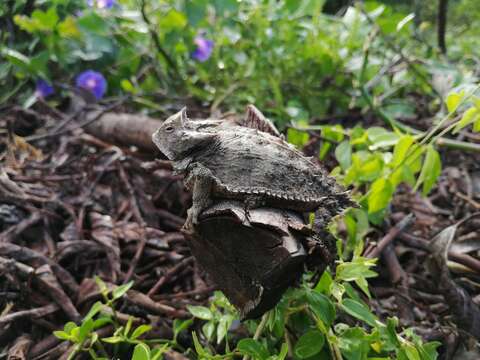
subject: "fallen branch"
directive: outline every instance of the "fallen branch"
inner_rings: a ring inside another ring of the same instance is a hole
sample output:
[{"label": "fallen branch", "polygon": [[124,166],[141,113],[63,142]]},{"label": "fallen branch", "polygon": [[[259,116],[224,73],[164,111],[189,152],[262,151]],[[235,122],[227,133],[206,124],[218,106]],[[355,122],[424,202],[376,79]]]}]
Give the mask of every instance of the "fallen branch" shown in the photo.
[{"label": "fallen branch", "polygon": [[189,314],[182,310],[178,310],[174,308],[154,301],[146,295],[140,292],[133,290],[129,290],[126,295],[127,300],[140,307],[145,309],[150,312],[159,315],[167,315],[176,318],[188,318]]},{"label": "fallen branch", "polygon": [[378,242],[377,246],[364,255],[368,258],[375,258],[379,256],[382,252],[395,238],[399,234],[403,231],[413,222],[414,218],[413,214],[409,214],[403,219],[388,231],[388,233]]},{"label": "fallen branch", "polygon": [[0,257],[0,271],[5,273],[13,271],[26,280],[33,278],[34,284],[50,297],[50,299],[57,303],[72,321],[76,321],[80,318],[80,314],[76,309],[71,300],[64,292],[58,283],[49,266],[46,264],[37,269],[16,261]]},{"label": "fallen branch", "polygon": [[59,306],[55,304],[49,304],[42,307],[26,310],[19,311],[2,316],[0,316],[0,326],[4,326],[9,323],[18,319],[28,317],[39,318],[53,313],[59,310]]},{"label": "fallen branch", "polygon": [[193,257],[189,257],[184,259],[177,264],[173,267],[157,281],[153,287],[148,291],[147,296],[151,297],[166,283],[176,274],[182,270],[189,265],[193,263],[194,260]]}]

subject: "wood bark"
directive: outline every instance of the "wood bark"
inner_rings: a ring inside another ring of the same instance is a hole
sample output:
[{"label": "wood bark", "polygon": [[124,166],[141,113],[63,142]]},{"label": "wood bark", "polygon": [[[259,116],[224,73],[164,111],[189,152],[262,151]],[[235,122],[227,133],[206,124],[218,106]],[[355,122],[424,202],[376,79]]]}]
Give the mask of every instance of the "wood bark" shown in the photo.
[{"label": "wood bark", "polygon": [[199,226],[195,228],[195,233],[190,235],[190,246],[195,257],[202,268],[239,310],[242,318],[257,318],[277,304],[287,287],[294,285],[303,272],[303,265],[307,254],[302,244],[308,238],[309,230],[301,217],[293,212],[269,208],[257,208],[249,211],[249,221],[247,219],[243,203],[236,201],[223,201],[213,205],[202,213]]},{"label": "wood bark", "polygon": [[[135,146],[143,150],[150,151],[158,151],[151,139],[152,135],[162,122],[146,116],[124,113],[115,113],[109,112],[102,115],[99,119],[88,125],[85,129],[87,132],[107,142],[127,146]],[[87,114],[87,119],[92,119],[99,115],[97,111],[92,111]]]}]

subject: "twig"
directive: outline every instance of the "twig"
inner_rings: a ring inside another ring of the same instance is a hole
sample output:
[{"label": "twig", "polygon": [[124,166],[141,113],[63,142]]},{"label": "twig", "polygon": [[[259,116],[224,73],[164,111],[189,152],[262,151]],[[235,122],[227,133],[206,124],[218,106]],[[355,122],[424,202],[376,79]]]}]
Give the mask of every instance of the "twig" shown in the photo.
[{"label": "twig", "polygon": [[176,274],[184,268],[192,263],[194,259],[191,256],[184,259],[177,264],[173,267],[157,281],[153,287],[148,291],[147,296],[151,297],[166,283]]},{"label": "twig", "polygon": [[[1,257],[0,258],[0,270],[4,272],[13,271],[25,279],[33,278],[37,283],[37,286],[43,290],[54,301],[61,307],[71,320],[76,321],[80,318],[80,315],[70,299],[63,291],[60,287],[54,285],[45,272],[38,275],[38,270],[19,262]],[[46,264],[41,267],[47,266]]]},{"label": "twig", "polygon": [[135,195],[133,188],[130,183],[128,179],[127,175],[123,167],[119,166],[120,177],[129,195],[130,199],[130,204],[132,209],[133,215],[136,221],[140,227],[140,240],[138,243],[136,252],[131,262],[127,273],[123,282],[126,283],[130,280],[137,265],[142,255],[147,241],[146,234],[145,230],[147,225],[141,214]]},{"label": "twig", "polygon": [[162,315],[166,315],[177,318],[188,318],[189,314],[182,310],[178,310],[170,306],[162,304],[158,302],[153,301],[150,297],[140,292],[133,290],[129,290],[126,295],[127,300],[134,304],[151,312],[154,314]]},{"label": "twig", "polygon": [[471,269],[480,274],[480,261],[471,256],[467,254],[453,252],[449,250],[448,254],[448,258],[453,261],[457,262]]},{"label": "twig", "polygon": [[401,233],[397,236],[401,241],[405,243],[409,246],[412,247],[426,251],[429,251],[429,242],[425,239],[417,237],[408,233]]},{"label": "twig", "polygon": [[438,4],[437,23],[437,36],[438,46],[442,54],[446,55],[447,51],[445,36],[446,34],[447,16],[448,0],[439,0]]},{"label": "twig", "polygon": [[2,316],[0,316],[0,326],[4,326],[9,323],[18,319],[27,317],[29,318],[34,317],[32,318],[37,318],[48,315],[55,312],[59,310],[59,306],[53,303],[42,307],[26,310],[19,311]]},{"label": "twig", "polygon": [[217,290],[217,287],[213,286],[208,286],[210,287],[204,287],[190,291],[174,293],[175,294],[162,294],[154,296],[155,301],[156,300],[160,300],[165,299],[167,300],[178,299],[197,296],[206,296],[216,290]]},{"label": "twig", "polygon": [[385,262],[387,266],[389,273],[391,281],[394,285],[400,282],[403,284],[406,279],[406,274],[399,261],[394,248],[392,244],[388,244],[382,253],[382,258]]},{"label": "twig", "polygon": [[403,219],[388,231],[388,233],[380,240],[375,248],[365,255],[368,258],[374,258],[378,257],[387,246],[394,240],[397,235],[403,231],[413,222],[414,218],[413,214],[409,214]]},{"label": "twig", "polygon": [[41,220],[42,216],[40,212],[36,211],[37,212],[32,213],[29,217],[24,219],[17,224],[0,233],[0,242],[10,242],[15,240],[21,234],[27,229]]}]

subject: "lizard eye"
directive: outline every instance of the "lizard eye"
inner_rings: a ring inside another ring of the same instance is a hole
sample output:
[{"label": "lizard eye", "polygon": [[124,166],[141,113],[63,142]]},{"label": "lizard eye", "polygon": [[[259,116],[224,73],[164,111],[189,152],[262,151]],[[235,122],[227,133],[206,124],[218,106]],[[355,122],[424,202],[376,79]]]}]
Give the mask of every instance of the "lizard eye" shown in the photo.
[{"label": "lizard eye", "polygon": [[165,128],[165,131],[168,132],[173,132],[174,128],[175,127],[169,126]]}]

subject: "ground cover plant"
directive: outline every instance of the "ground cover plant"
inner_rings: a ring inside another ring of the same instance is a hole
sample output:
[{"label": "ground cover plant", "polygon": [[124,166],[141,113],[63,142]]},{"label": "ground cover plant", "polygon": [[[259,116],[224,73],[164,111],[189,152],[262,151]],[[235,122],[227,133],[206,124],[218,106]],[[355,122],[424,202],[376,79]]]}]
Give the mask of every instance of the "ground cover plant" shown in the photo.
[{"label": "ground cover plant", "polygon": [[[365,1],[359,4],[316,0],[289,1],[245,0],[210,1],[92,0],[19,0],[0,3],[0,109],[2,113],[2,171],[0,175],[0,261],[1,307],[0,354],[6,358],[186,359],[435,359],[477,355],[480,313],[478,307],[478,243],[480,94],[478,87],[478,34],[475,25],[480,19],[474,1],[464,0],[449,6],[447,32],[440,31],[441,5]],[[155,161],[147,127],[139,114],[163,119],[186,104],[196,117],[227,117],[242,112],[248,103],[256,104],[286,135],[287,140],[322,163],[349,190],[360,205],[332,221],[329,231],[337,238],[337,262],[321,274],[306,272],[297,288],[289,289],[277,306],[259,319],[239,323],[237,312],[199,270],[180,231],[190,199],[167,161]],[[131,122],[110,132],[92,127],[110,113],[121,113]],[[128,136],[138,125],[147,135]]]}]

